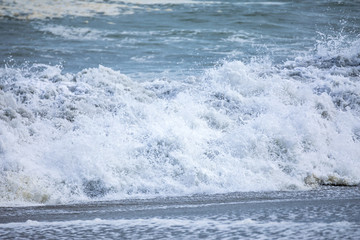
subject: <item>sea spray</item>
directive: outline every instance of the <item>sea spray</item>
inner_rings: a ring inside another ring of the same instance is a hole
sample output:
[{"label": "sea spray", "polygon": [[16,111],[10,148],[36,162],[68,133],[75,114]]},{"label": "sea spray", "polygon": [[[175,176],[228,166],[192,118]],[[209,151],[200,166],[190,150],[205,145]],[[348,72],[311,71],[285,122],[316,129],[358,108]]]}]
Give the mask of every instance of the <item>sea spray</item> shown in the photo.
[{"label": "sea spray", "polygon": [[24,67],[5,67],[0,69],[0,183],[1,201],[3,205],[20,202],[33,203],[61,203],[93,199],[111,199],[241,191],[254,191],[308,189],[319,184],[344,185],[355,185],[360,183],[360,122],[359,118],[360,94],[360,56],[358,39],[347,44],[333,45],[337,41],[346,41],[343,39],[332,40],[317,45],[317,50],[281,64],[274,64],[268,59],[255,60],[248,63],[237,61],[224,62],[221,66],[207,70],[200,77],[190,77],[186,80],[156,79],[138,82],[119,72],[103,66],[85,69],[77,73],[63,73],[61,67],[42,64],[35,64]]}]

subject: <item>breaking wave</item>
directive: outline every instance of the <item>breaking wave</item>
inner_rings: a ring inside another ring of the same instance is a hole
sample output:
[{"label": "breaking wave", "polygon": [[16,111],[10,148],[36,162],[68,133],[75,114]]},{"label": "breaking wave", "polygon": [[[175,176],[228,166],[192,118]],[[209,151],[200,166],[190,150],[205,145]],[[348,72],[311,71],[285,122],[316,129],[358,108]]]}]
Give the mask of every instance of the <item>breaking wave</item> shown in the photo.
[{"label": "breaking wave", "polygon": [[199,77],[188,77],[182,81],[167,79],[136,81],[119,72],[103,66],[86,69],[74,74],[62,72],[61,67],[38,64],[20,67],[4,67],[0,69],[0,198],[3,205],[18,203],[60,203],[93,199],[109,199],[243,191],[255,191],[309,189],[320,184],[339,185],[358,185],[360,179],[360,40],[350,41],[345,38],[333,38],[319,43],[315,51],[281,64],[274,64],[268,59],[254,60],[248,63],[239,61],[225,62],[220,66],[206,71]]}]

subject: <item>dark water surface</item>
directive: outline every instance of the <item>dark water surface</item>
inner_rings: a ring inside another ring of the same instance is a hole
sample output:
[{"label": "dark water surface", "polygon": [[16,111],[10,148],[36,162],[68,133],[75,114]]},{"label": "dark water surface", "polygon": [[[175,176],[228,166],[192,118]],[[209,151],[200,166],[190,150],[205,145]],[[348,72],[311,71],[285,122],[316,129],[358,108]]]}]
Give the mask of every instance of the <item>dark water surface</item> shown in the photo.
[{"label": "dark water surface", "polygon": [[210,195],[198,195],[186,197],[177,197],[152,199],[126,200],[111,202],[97,202],[85,204],[4,208],[0,208],[0,236],[4,239],[12,238],[21,239],[38,239],[43,238],[70,239],[101,239],[112,238],[133,239],[137,238],[146,239],[172,238],[181,239],[207,238],[212,239],[322,239],[357,239],[360,235],[360,192],[358,187],[328,187],[317,190],[307,191],[273,192],[252,192]]}]

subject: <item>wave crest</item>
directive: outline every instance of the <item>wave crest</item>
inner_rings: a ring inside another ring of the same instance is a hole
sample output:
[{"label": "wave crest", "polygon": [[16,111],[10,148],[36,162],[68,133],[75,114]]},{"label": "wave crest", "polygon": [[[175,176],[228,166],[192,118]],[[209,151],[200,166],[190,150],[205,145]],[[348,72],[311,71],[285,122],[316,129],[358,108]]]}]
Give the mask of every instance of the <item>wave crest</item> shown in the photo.
[{"label": "wave crest", "polygon": [[[304,56],[277,66],[266,60],[245,63],[240,61],[227,62],[190,81],[172,81],[156,79],[151,81],[136,82],[120,72],[101,66],[84,70],[76,74],[62,73],[61,67],[36,64],[29,67],[0,69],[0,172],[1,200],[5,205],[12,201],[39,202],[53,203],[94,199],[115,199],[136,196],[173,195],[241,191],[305,189],[321,184],[340,185],[355,185],[360,183],[359,98],[360,91],[359,70],[359,53],[341,51],[325,55],[319,50],[317,54]],[[347,59],[341,62],[332,61],[333,57]]]}]

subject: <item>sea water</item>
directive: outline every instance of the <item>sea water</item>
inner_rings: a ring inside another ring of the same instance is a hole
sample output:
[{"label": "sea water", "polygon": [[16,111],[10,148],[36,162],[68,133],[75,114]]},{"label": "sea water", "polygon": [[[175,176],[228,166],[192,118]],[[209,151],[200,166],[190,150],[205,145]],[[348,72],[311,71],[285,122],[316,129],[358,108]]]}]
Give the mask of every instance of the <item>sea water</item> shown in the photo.
[{"label": "sea water", "polygon": [[[194,212],[201,225],[193,224],[191,214],[173,218],[162,218],[162,213],[148,218],[137,215],[130,221],[117,214],[113,223],[105,216],[90,215],[82,221],[77,214],[71,219],[44,218],[36,220],[41,211],[38,207],[27,218],[11,219],[5,210],[17,206],[58,206],[57,212],[72,206],[81,206],[91,212],[88,204],[101,201],[112,210],[112,201],[134,201],[141,206],[146,199],[179,197],[179,206],[191,195],[201,196],[202,205],[211,202],[212,194],[219,194],[224,201],[234,194],[262,193],[272,196],[289,191],[302,196],[324,185],[351,187],[344,190],[337,188],[331,192],[351,191],[351,197],[341,201],[331,195],[326,199],[340,204],[339,208],[325,201],[315,202],[334,209],[332,222],[317,217],[310,221],[315,229],[333,229],[329,235],[307,235],[299,230],[297,237],[358,237],[359,214],[352,218],[344,205],[359,204],[360,162],[360,16],[360,1],[263,1],[151,0],[97,1],[3,0],[0,4],[0,204],[4,207],[0,227],[4,237],[28,236],[38,226],[54,229],[58,226],[72,227],[74,222],[88,227],[126,224],[129,238],[140,235],[138,226],[161,226],[165,233],[176,231],[172,226],[190,226],[183,235],[172,235],[180,238],[202,236],[189,234],[211,225],[224,232],[214,237],[259,236],[290,237],[294,230],[307,228],[303,218],[273,218],[257,219],[255,215],[245,213],[241,218],[225,218],[225,222]],[[281,235],[251,235],[256,231],[276,231],[284,227],[292,229]],[[290,201],[300,208],[303,196]],[[259,215],[266,212],[265,207],[258,210]],[[245,232],[231,230],[246,227]],[[228,204],[225,213],[234,208]],[[204,209],[212,216],[211,207]],[[270,203],[273,215],[278,214]],[[21,232],[26,224],[28,231]],[[289,210],[286,214],[297,214]]]},{"label": "sea water", "polygon": [[203,194],[181,197],[174,197],[147,199],[136,199],[78,204],[50,206],[17,207],[0,208],[0,214],[5,217],[0,220],[0,237],[4,238],[29,239],[138,239],[282,239],[357,239],[360,234],[360,210],[358,189],[332,187],[306,191],[247,192],[209,195]]}]

